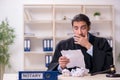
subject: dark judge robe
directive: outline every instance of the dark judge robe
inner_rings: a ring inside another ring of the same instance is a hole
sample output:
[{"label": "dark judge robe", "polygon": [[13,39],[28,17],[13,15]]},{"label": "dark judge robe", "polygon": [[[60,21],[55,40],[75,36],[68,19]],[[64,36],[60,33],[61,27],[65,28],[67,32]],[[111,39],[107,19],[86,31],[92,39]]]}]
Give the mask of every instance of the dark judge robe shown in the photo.
[{"label": "dark judge robe", "polygon": [[[72,38],[66,39],[68,40],[62,40],[61,43],[60,41],[56,47],[53,57],[53,58],[48,68],[49,71],[57,71],[58,69],[58,64],[59,66],[58,60],[61,55],[62,57],[61,51],[64,50],[75,50],[80,49],[82,52],[84,56],[85,65],[86,69],[89,69],[89,72],[92,73],[107,70],[105,69],[109,69],[110,65],[113,65],[113,58],[112,49],[109,44],[107,40],[104,38],[93,36],[93,35],[89,33],[89,41],[93,46],[93,56],[92,56],[87,53],[87,49],[86,48],[81,46],[82,45],[76,44],[74,43],[74,39]],[[77,58],[76,61],[79,65],[80,62],[77,62]]]}]

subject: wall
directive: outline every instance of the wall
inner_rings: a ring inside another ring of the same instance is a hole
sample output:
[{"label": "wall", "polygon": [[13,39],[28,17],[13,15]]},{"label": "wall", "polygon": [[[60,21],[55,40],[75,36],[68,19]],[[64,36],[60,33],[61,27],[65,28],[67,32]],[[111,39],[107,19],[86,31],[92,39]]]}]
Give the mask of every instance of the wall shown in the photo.
[{"label": "wall", "polygon": [[[120,22],[119,24],[120,18],[120,8],[118,7],[120,2],[120,0],[0,0],[0,21],[6,19],[4,18],[8,18],[10,25],[14,28],[15,28],[16,37],[15,42],[11,47],[10,45],[10,50],[11,56],[10,61],[11,65],[12,63],[11,68],[7,68],[6,72],[10,72],[11,73],[20,71],[18,70],[23,70],[23,57],[24,59],[23,52],[23,5],[26,4],[113,4],[115,8],[115,27],[116,43],[116,55],[117,57],[119,52],[120,54],[120,49],[119,51],[120,45],[119,46],[120,42],[120,38],[118,37],[117,37],[120,33]],[[117,65],[116,66],[119,73],[120,71],[120,70],[118,66],[120,66],[120,65],[117,61]]]}]

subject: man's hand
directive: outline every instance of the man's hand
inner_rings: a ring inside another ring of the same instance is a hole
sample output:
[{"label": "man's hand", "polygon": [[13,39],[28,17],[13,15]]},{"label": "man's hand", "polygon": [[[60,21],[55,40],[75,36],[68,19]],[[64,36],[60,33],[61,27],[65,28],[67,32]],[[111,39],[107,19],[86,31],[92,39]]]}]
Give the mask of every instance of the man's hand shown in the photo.
[{"label": "man's hand", "polygon": [[87,35],[83,36],[85,35],[76,35],[74,36],[75,44],[79,44],[84,47],[88,49],[90,49],[91,45],[92,46],[90,42],[88,40],[88,36]]},{"label": "man's hand", "polygon": [[69,62],[69,59],[67,57],[63,56],[62,55],[59,59],[59,64],[62,69],[64,69]]}]

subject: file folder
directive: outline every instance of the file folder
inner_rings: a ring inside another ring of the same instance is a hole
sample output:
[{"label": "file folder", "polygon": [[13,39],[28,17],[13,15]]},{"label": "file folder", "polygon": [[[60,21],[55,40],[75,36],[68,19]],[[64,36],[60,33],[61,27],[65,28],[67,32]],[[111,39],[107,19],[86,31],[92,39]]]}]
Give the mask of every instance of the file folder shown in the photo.
[{"label": "file folder", "polygon": [[58,71],[19,71],[18,76],[19,74],[18,78],[19,76],[19,80],[58,80]]},{"label": "file folder", "polygon": [[43,51],[47,51],[47,42],[45,38],[43,41]]},{"label": "file folder", "polygon": [[51,39],[44,39],[43,42],[43,51],[53,51],[53,40]]},{"label": "file folder", "polygon": [[29,39],[25,39],[24,42],[24,51],[30,51],[31,43]]},{"label": "file folder", "polygon": [[45,66],[48,67],[52,60],[52,55],[46,55],[45,58]]}]

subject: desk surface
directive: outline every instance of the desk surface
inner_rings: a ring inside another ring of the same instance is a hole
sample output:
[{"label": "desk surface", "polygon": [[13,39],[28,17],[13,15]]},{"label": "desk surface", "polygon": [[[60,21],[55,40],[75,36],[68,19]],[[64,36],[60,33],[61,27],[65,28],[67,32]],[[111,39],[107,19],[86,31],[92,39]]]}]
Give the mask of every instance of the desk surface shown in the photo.
[{"label": "desk surface", "polygon": [[120,80],[120,76],[119,78],[112,78],[106,77],[106,74],[97,74],[99,75],[90,76],[90,75],[82,77],[65,77],[61,75],[58,77],[58,80]]},{"label": "desk surface", "polygon": [[[119,78],[109,78],[105,76],[107,75],[103,74],[98,74],[100,75],[91,76],[77,77],[67,77],[61,76],[63,75],[58,76],[58,80],[120,80],[120,76]],[[4,74],[4,79],[2,80],[18,80],[18,74]]]}]

